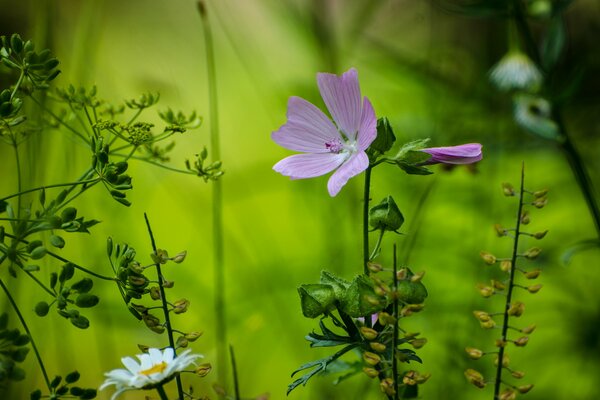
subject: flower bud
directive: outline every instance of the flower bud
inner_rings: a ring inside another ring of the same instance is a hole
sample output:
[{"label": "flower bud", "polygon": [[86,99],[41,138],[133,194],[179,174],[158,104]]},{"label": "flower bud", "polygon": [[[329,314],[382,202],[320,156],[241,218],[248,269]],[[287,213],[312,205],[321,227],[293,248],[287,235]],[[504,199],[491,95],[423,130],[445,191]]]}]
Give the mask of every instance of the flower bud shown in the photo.
[{"label": "flower bud", "polygon": [[505,340],[500,339],[496,339],[495,342],[495,346],[499,348],[505,347],[507,343]]},{"label": "flower bud", "polygon": [[421,271],[413,275],[410,279],[411,282],[416,283],[421,281],[425,274],[425,271]]},{"label": "flower bud", "polygon": [[153,286],[155,287],[151,287],[149,290],[150,297],[154,300],[160,300],[161,298],[160,288],[157,286]]},{"label": "flower bud", "polygon": [[530,223],[530,218],[529,213],[526,209],[525,211],[523,211],[521,215],[520,220],[522,224],[526,225]]},{"label": "flower bud", "polygon": [[183,251],[179,253],[172,258],[170,259],[174,262],[178,264],[184,261],[186,257],[187,253],[187,251]]},{"label": "flower bud", "polygon": [[536,328],[536,326],[537,325],[533,324],[528,326],[527,327],[520,330],[520,332],[527,334],[531,334]]},{"label": "flower bud", "polygon": [[375,273],[382,271],[383,269],[382,265],[377,263],[369,262],[367,264],[368,269],[372,272]]},{"label": "flower bud", "polygon": [[371,352],[365,351],[363,354],[363,360],[369,365],[374,366],[378,364],[381,360],[380,356],[376,354]]},{"label": "flower bud", "polygon": [[539,255],[542,251],[540,248],[534,247],[529,249],[522,255],[528,259],[532,260],[538,257]]},{"label": "flower bud", "polygon": [[377,338],[378,334],[379,333],[375,330],[371,328],[366,327],[362,327],[359,329],[362,336],[367,340],[373,340]]},{"label": "flower bud", "polygon": [[532,235],[534,238],[539,240],[540,239],[544,238],[548,232],[548,230],[544,230],[546,231],[537,232]]},{"label": "flower bud", "polygon": [[468,382],[476,386],[476,387],[481,388],[485,387],[485,382],[483,377],[482,374],[475,370],[471,369],[467,369],[464,373],[465,376]]},{"label": "flower bud", "polygon": [[548,202],[548,201],[547,197],[543,197],[538,199],[533,202],[532,203],[533,206],[539,209],[543,208]]},{"label": "flower bud", "polygon": [[392,378],[386,378],[380,381],[380,388],[382,392],[389,396],[391,396],[395,395],[394,382]]},{"label": "flower bud", "polygon": [[164,280],[163,283],[163,288],[173,288],[174,284],[174,281],[172,281]]},{"label": "flower bud", "polygon": [[531,271],[525,273],[525,277],[528,279],[536,279],[541,273],[541,269],[535,269]]},{"label": "flower bud", "polygon": [[500,237],[506,236],[507,233],[505,229],[499,224],[495,224],[494,227],[495,230],[499,238]]},{"label": "flower bud", "polygon": [[480,253],[480,257],[483,259],[486,264],[493,265],[496,261],[497,260],[495,256],[488,252],[482,251]]},{"label": "flower bud", "polygon": [[300,296],[302,312],[305,317],[310,318],[315,318],[325,313],[333,304],[335,300],[335,292],[331,285],[321,284],[304,284],[297,289]]},{"label": "flower bud", "polygon": [[410,386],[413,386],[417,384],[416,379],[418,373],[415,371],[411,370],[406,372],[403,377],[403,383]]},{"label": "flower bud", "polygon": [[408,271],[407,268],[401,268],[396,272],[396,276],[397,280],[401,281],[406,279],[408,275]]},{"label": "flower bud", "polygon": [[543,197],[547,194],[549,190],[547,189],[542,189],[544,190],[535,191],[533,194],[534,197],[537,198]]},{"label": "flower bud", "polygon": [[387,325],[391,325],[395,324],[396,320],[396,318],[388,313],[384,312],[380,312],[378,315],[378,321],[381,325],[385,326]]},{"label": "flower bud", "polygon": [[495,321],[490,319],[489,321],[481,322],[480,323],[481,328],[486,329],[491,329],[495,327],[496,326]]},{"label": "flower bud", "polygon": [[146,345],[140,344],[137,345],[137,346],[143,353],[147,353],[149,348],[151,347]]},{"label": "flower bud", "polygon": [[422,384],[426,382],[431,376],[431,374],[429,373],[423,374],[419,374],[417,371],[417,375],[415,378],[416,383],[418,384]]},{"label": "flower bud", "polygon": [[212,369],[212,365],[209,363],[204,363],[199,365],[198,365],[194,371],[195,374],[201,377],[205,377]]},{"label": "flower bud", "polygon": [[181,300],[177,300],[174,304],[173,312],[176,314],[181,314],[186,312],[189,306],[190,302],[186,299],[179,299]]},{"label": "flower bud", "polygon": [[516,392],[515,392],[511,389],[505,389],[505,390],[501,392],[499,396],[499,400],[515,400],[516,398]]},{"label": "flower bud", "polygon": [[401,227],[404,222],[404,218],[395,202],[391,196],[388,196],[379,203],[379,204],[372,207],[369,211],[369,224],[374,228],[389,231],[396,231]]},{"label": "flower bud", "polygon": [[154,263],[159,264],[165,264],[169,258],[168,256],[168,252],[162,249],[158,249],[150,255]]},{"label": "flower bud", "polygon": [[473,313],[477,319],[481,322],[486,322],[490,320],[491,318],[491,317],[488,313],[484,311],[480,311],[476,310],[477,311],[473,311]]},{"label": "flower bud", "polygon": [[514,341],[515,346],[520,347],[524,347],[528,343],[529,337],[527,336],[522,336]]},{"label": "flower bud", "polygon": [[414,347],[412,348],[418,349],[422,348],[427,342],[427,339],[425,338],[421,338],[410,341],[410,344]]},{"label": "flower bud", "polygon": [[184,336],[180,336],[176,341],[176,348],[185,348],[188,346],[189,342]]},{"label": "flower bud", "polygon": [[477,287],[482,297],[487,298],[491,297],[495,292],[493,288],[482,284],[478,284]]},{"label": "flower bud", "polygon": [[203,335],[203,332],[201,331],[193,331],[195,332],[190,332],[186,334],[185,333],[185,337],[188,341],[193,342]]},{"label": "flower bud", "polygon": [[152,328],[156,326],[160,326],[160,320],[156,317],[150,314],[143,314],[142,317],[142,319],[148,328]]},{"label": "flower bud", "polygon": [[491,283],[494,289],[499,290],[504,290],[506,287],[506,285],[500,281],[492,280]]},{"label": "flower bud", "polygon": [[158,334],[162,334],[165,330],[165,327],[161,325],[157,325],[157,326],[150,327],[149,329]]},{"label": "flower bud", "polygon": [[371,367],[363,367],[363,372],[370,378],[374,378],[378,377],[379,373],[380,372]]},{"label": "flower bud", "polygon": [[465,350],[470,358],[476,360],[481,358],[484,354],[485,353],[481,350],[474,348],[470,347],[466,347]]},{"label": "flower bud", "polygon": [[511,371],[511,374],[514,378],[519,379],[523,378],[525,375],[525,373],[521,371]]},{"label": "flower bud", "polygon": [[520,392],[518,393],[524,394],[528,392],[532,389],[534,385],[532,384],[526,384],[528,385],[524,385],[517,387],[517,390]]},{"label": "flower bud", "polygon": [[502,183],[502,187],[503,193],[505,196],[510,197],[515,195],[515,191],[513,186],[509,183]]},{"label": "flower bud", "polygon": [[510,271],[512,267],[512,262],[509,260],[502,260],[500,264],[500,269],[504,272],[510,272]]},{"label": "flower bud", "polygon": [[386,349],[386,345],[382,343],[376,342],[373,342],[369,343],[371,349],[379,353],[381,353],[385,351]]},{"label": "flower bud", "polygon": [[417,332],[405,332],[404,334],[404,338],[409,340],[412,339],[416,338],[421,333]]},{"label": "flower bud", "polygon": [[528,291],[533,294],[538,292],[543,286],[542,284],[536,284],[528,287],[527,288]]},{"label": "flower bud", "polygon": [[508,311],[508,315],[512,316],[519,317],[523,314],[525,305],[521,302],[519,301],[515,301],[517,302],[512,303]]},{"label": "flower bud", "polygon": [[[505,368],[509,367],[510,361],[510,360],[507,354],[505,352],[502,359],[502,366]],[[499,361],[498,358],[499,358],[497,354],[494,361],[494,365],[497,366]]]}]

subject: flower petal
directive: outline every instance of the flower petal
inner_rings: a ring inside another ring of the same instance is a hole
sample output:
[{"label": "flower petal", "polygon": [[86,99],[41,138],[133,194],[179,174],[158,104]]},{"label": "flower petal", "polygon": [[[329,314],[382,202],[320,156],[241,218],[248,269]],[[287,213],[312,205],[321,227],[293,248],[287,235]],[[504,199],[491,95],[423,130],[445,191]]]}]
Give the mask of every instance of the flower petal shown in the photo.
[{"label": "flower petal", "polygon": [[360,126],[361,118],[361,96],[357,71],[353,68],[339,76],[334,74],[324,73],[317,74],[317,80],[321,95],[331,115],[339,127],[350,141],[355,141]]},{"label": "flower petal", "polygon": [[360,126],[357,139],[358,143],[358,150],[362,151],[366,150],[375,139],[377,135],[377,119],[373,108],[369,100],[365,97],[363,100],[362,112]]},{"label": "flower petal", "polygon": [[148,354],[150,357],[153,366],[161,363],[163,360],[163,355],[160,349],[154,348],[149,348],[148,350]]},{"label": "flower petal", "polygon": [[333,153],[313,154],[310,153],[306,154],[301,154],[293,155],[283,159],[274,165],[273,169],[285,176],[289,176],[295,179],[311,178],[327,174],[342,164],[348,156],[346,153]]},{"label": "flower petal", "polygon": [[134,374],[139,372],[141,368],[140,369],[140,364],[134,359],[130,357],[123,357],[121,360],[122,364],[132,373]]},{"label": "flower petal", "polygon": [[291,97],[288,101],[287,122],[276,131],[272,132],[271,139],[281,146],[291,150],[303,152],[318,153],[324,153],[329,151],[325,144],[333,140],[341,140],[341,136],[337,129],[329,118],[319,109],[308,101],[298,97]]},{"label": "flower petal", "polygon": [[360,151],[352,156],[341,166],[337,170],[330,178],[328,182],[328,190],[331,197],[336,196],[349,179],[365,170],[368,167],[369,163],[368,157],[364,151]]},{"label": "flower petal", "polygon": [[469,164],[482,160],[482,145],[478,143],[471,143],[462,145],[445,147],[427,148],[420,150],[433,156],[423,164],[447,163],[448,164]]}]

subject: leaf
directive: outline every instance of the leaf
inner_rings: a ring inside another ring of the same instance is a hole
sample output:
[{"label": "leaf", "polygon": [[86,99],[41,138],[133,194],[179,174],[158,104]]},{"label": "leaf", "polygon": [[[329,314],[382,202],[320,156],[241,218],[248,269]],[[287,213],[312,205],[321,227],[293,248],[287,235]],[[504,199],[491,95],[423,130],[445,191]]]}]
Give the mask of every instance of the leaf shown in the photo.
[{"label": "leaf", "polygon": [[561,262],[566,265],[570,264],[573,257],[579,252],[595,248],[600,248],[600,239],[589,239],[587,240],[580,241],[572,245],[562,254],[561,258]]},{"label": "leaf", "polygon": [[391,149],[396,139],[388,120],[384,117],[377,120],[377,135],[375,139],[371,144],[369,148],[371,150],[377,155],[377,153],[382,154],[386,153],[387,151]]}]

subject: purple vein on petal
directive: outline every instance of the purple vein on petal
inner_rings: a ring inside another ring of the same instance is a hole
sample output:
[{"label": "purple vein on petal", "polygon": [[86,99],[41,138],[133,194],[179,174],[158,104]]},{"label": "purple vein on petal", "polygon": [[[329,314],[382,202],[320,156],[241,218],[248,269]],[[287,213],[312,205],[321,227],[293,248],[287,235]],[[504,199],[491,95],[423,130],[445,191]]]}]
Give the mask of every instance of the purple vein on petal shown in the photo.
[{"label": "purple vein on petal", "polygon": [[353,68],[338,77],[334,74],[324,73],[317,74],[317,79],[320,92],[323,99],[332,117],[344,134],[347,135],[349,140],[355,141],[357,132],[360,125],[361,111],[361,96],[357,71]]},{"label": "purple vein on petal", "polygon": [[360,151],[352,156],[343,164],[338,168],[330,178],[328,182],[328,189],[329,193],[332,197],[337,195],[343,186],[347,183],[349,179],[357,175],[366,169],[369,163],[368,157],[364,151]]},{"label": "purple vein on petal", "polygon": [[293,155],[285,158],[274,165],[273,169],[285,176],[289,176],[293,179],[300,179],[316,177],[329,173],[343,163],[348,156],[342,153],[338,154],[334,153],[321,153],[319,154],[307,153]]},{"label": "purple vein on petal", "polygon": [[363,103],[361,119],[360,126],[358,134],[358,149],[362,151],[366,150],[375,139],[377,135],[377,119],[373,108],[369,100],[365,96]]}]

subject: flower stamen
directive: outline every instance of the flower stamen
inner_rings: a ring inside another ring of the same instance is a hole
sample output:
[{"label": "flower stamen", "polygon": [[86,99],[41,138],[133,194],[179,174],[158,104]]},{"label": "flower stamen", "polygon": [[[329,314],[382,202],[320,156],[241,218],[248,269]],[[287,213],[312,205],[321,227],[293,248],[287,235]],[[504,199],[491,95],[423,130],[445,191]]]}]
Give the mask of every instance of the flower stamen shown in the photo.
[{"label": "flower stamen", "polygon": [[152,374],[158,373],[162,373],[167,367],[167,363],[163,361],[161,363],[153,365],[153,366],[145,370],[143,370],[139,371],[140,374],[148,376]]}]

